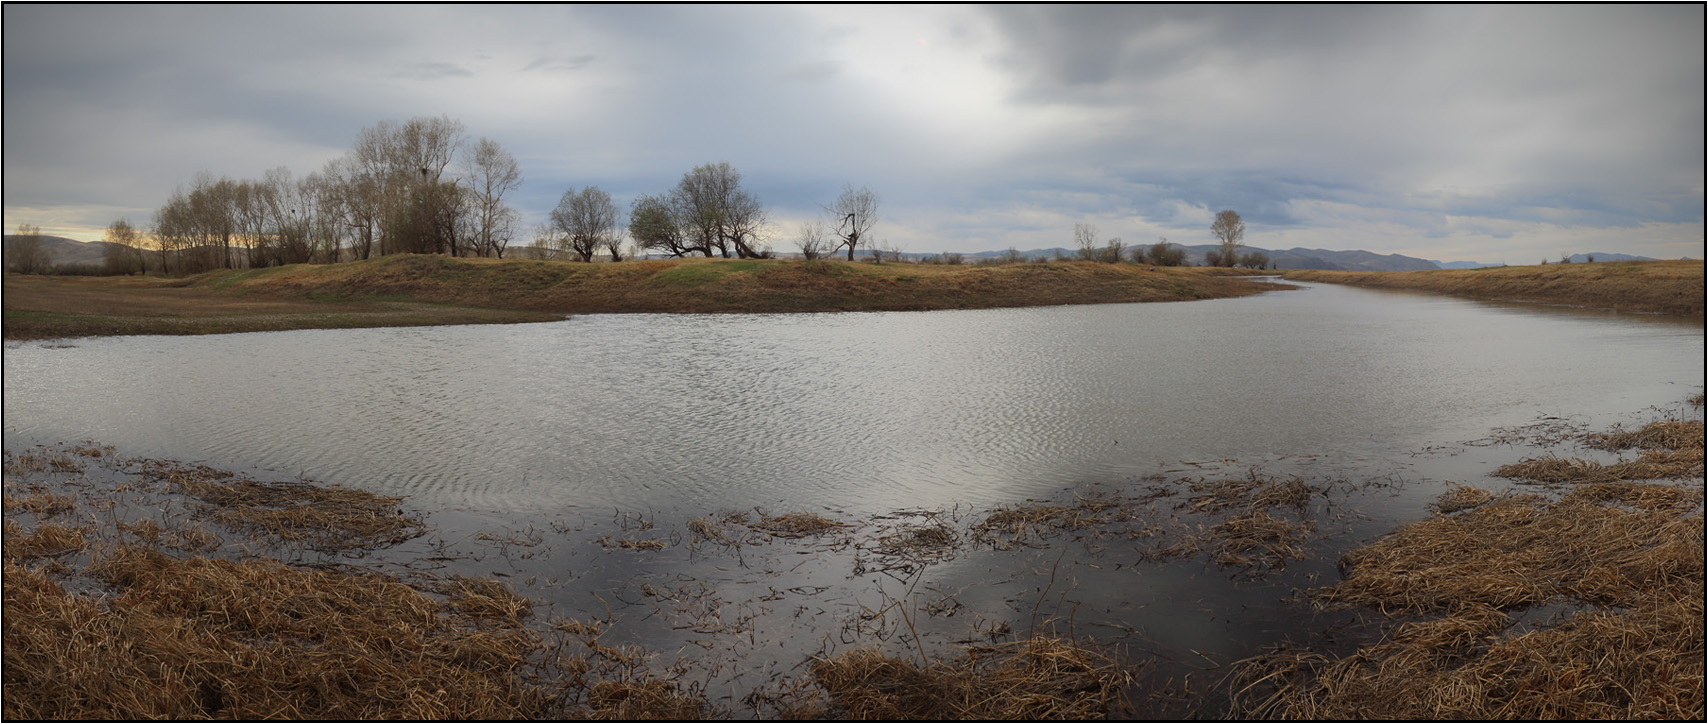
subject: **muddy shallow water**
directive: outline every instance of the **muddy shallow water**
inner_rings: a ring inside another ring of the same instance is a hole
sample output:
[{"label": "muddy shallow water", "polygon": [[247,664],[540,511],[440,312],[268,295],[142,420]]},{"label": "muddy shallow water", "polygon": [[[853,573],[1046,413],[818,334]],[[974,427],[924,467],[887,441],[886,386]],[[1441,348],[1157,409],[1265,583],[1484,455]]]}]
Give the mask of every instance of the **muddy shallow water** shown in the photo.
[{"label": "muddy shallow water", "polygon": [[[691,661],[684,674],[727,711],[742,716],[749,692],[801,671],[808,656],[867,645],[942,653],[961,643],[1048,628],[1105,642],[1144,662],[1145,687],[1179,693],[1183,712],[1196,711],[1229,662],[1291,639],[1329,647],[1366,629],[1360,613],[1314,613],[1294,592],[1335,580],[1338,554],[1424,515],[1449,481],[1493,488],[1511,484],[1487,476],[1495,467],[1548,449],[1593,457],[1569,445],[1538,446],[1545,433],[1639,424],[1662,414],[1701,415],[1681,402],[1703,386],[1702,323],[1313,285],[1302,290],[1207,302],[951,312],[772,316],[603,315],[535,325],[266,333],[203,338],[118,338],[6,345],[5,447],[95,439],[127,454],[201,461],[276,479],[306,478],[408,496],[407,506],[427,513],[435,532],[355,562],[408,572],[496,576],[565,617],[610,619],[610,637],[656,650],[655,666]],[[1297,559],[1218,563],[1211,544],[1172,556],[1157,552],[1227,520],[1194,506],[1193,484],[1253,477],[1305,480],[1318,491],[1305,506],[1276,513],[1310,528]],[[976,539],[973,529],[1001,507],[1039,501],[1064,505],[1119,498],[1133,514],[1109,525],[1045,533],[1003,546]],[[820,536],[781,539],[729,524],[736,546],[698,538],[692,521],[816,512],[850,527]],[[897,555],[894,536],[939,523],[955,540],[942,548]],[[663,548],[621,548],[623,541],[657,541]]]}]

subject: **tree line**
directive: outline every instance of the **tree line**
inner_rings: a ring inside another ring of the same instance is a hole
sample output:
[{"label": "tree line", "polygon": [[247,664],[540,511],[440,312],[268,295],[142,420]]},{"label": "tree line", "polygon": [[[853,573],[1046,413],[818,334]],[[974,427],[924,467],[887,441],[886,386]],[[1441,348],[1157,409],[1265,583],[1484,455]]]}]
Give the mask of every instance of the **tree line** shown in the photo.
[{"label": "tree line", "polygon": [[519,214],[504,202],[504,196],[519,187],[523,176],[513,156],[487,137],[468,144],[463,124],[443,116],[435,118],[419,117],[401,123],[386,121],[360,131],[352,149],[315,172],[299,178],[281,166],[252,181],[199,174],[187,188],[180,186],[154,215],[151,233],[158,269],[167,273],[193,273],[215,268],[260,267],[309,262],[324,263],[395,253],[442,253],[454,256],[502,256],[514,236]]}]

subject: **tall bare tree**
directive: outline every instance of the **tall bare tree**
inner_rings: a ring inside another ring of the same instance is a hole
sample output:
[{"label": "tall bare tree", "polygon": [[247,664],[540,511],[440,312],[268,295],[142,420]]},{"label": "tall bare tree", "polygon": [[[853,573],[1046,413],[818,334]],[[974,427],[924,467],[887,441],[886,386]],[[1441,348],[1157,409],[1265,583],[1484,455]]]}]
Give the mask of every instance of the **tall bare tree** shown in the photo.
[{"label": "tall bare tree", "polygon": [[1101,250],[1097,242],[1097,230],[1094,224],[1076,223],[1074,227],[1074,241],[1079,259],[1086,261],[1096,261],[1099,257]]},{"label": "tall bare tree", "polygon": [[1245,230],[1245,226],[1239,215],[1234,210],[1223,210],[1218,213],[1211,225],[1211,231],[1219,241],[1220,248],[1217,255],[1218,265],[1232,267],[1237,263],[1239,246],[1241,246]]},{"label": "tall bare tree", "polygon": [[835,232],[840,242],[835,248],[847,248],[847,260],[853,261],[858,249],[878,220],[879,197],[867,187],[863,186],[856,191],[849,183],[834,203],[823,208],[836,228]]},{"label": "tall bare tree", "polygon": [[502,256],[514,233],[514,226],[518,219],[517,213],[503,202],[503,196],[520,187],[522,176],[515,158],[495,141],[482,137],[466,156],[463,183],[470,190],[471,230],[471,243],[474,253],[480,256]]},{"label": "tall bare tree", "polygon": [[47,272],[51,267],[51,253],[43,247],[43,241],[39,226],[27,224],[20,224],[14,237],[7,246],[9,266],[19,274],[39,274]]},{"label": "tall bare tree", "polygon": [[550,216],[553,229],[557,232],[559,243],[583,262],[590,262],[599,249],[620,242],[618,212],[608,193],[594,186],[588,186],[577,192],[572,189],[565,192]]}]

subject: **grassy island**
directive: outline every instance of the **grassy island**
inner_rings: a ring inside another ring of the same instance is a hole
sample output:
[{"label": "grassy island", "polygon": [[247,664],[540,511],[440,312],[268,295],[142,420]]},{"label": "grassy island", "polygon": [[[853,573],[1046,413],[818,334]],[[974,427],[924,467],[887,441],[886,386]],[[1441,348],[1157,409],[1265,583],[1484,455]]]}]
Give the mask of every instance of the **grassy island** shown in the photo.
[{"label": "grassy island", "polygon": [[1295,270],[1283,272],[1286,279],[1344,284],[1366,287],[1433,292],[1481,299],[1530,302],[1702,318],[1704,311],[1704,263],[1700,261],[1672,261],[1591,263],[1398,272]]},{"label": "grassy island", "polygon": [[296,329],[545,321],[577,313],[737,313],[928,310],[1129,302],[1185,301],[1255,294],[1277,286],[1228,275],[1233,270],[1078,263],[948,266],[840,261],[677,259],[601,264],[400,255],[332,265],[296,265],[259,269],[215,271],[184,278],[70,278],[5,275],[4,334],[9,340],[128,334],[198,334]]}]

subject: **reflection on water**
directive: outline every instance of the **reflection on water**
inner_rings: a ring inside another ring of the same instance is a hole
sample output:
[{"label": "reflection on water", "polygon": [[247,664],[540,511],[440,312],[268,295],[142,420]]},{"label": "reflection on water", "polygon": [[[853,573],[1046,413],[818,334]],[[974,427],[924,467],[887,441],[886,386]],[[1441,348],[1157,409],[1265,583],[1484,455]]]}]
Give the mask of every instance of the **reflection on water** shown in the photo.
[{"label": "reflection on water", "polygon": [[14,343],[5,350],[5,431],[9,440],[97,439],[134,452],[259,468],[411,496],[421,506],[524,510],[619,507],[692,510],[786,504],[874,513],[900,504],[923,507],[1008,501],[1084,482],[1149,474],[1191,460],[1307,454],[1344,458],[1396,457],[1428,445],[1464,440],[1544,414],[1603,416],[1674,402],[1703,379],[1703,327],[1664,319],[1484,305],[1459,300],[1313,285],[1305,290],[1202,302],[939,312],[705,316],[607,315],[534,325],[278,332],[211,337],[82,339],[70,348]]}]

